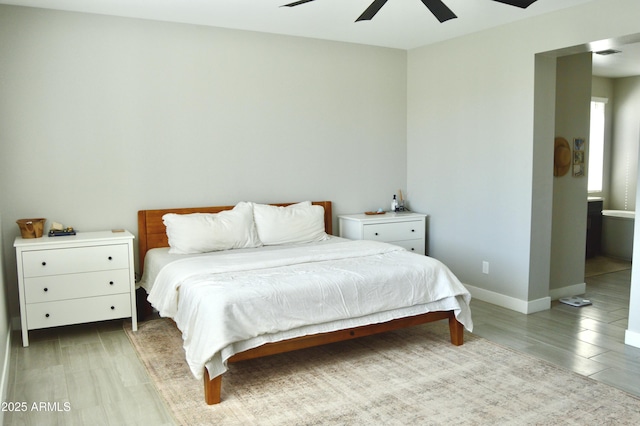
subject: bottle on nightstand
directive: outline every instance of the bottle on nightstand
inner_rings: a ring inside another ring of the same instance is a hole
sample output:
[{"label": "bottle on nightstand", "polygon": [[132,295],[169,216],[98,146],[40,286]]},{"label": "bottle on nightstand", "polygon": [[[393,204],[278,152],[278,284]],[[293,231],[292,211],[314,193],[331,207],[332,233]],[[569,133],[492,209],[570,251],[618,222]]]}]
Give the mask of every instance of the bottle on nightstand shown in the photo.
[{"label": "bottle on nightstand", "polygon": [[395,213],[398,208],[398,202],[396,198],[396,196],[394,193],[393,198],[393,199],[391,203],[391,211]]}]

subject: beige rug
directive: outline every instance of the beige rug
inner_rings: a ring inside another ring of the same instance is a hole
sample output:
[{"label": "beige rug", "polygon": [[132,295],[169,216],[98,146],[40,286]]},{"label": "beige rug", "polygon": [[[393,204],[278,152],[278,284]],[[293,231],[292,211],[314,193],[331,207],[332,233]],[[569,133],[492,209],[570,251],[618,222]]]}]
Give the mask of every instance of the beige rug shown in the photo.
[{"label": "beige rug", "polygon": [[204,403],[202,384],[191,375],[184,360],[181,336],[172,322],[162,319],[140,323],[138,332],[126,331],[161,395],[179,424],[254,425],[428,425],[455,424],[484,425],[550,425],[611,425],[640,424],[640,400],[619,390],[466,333],[466,343],[459,348],[448,343],[448,329],[444,321],[375,336],[230,365],[230,369],[223,377],[222,404],[208,406]]}]

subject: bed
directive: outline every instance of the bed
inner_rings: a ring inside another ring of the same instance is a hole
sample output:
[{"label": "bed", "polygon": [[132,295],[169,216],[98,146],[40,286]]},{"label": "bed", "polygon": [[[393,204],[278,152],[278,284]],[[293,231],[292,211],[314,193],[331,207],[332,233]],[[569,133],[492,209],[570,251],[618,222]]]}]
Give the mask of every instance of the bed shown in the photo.
[{"label": "bed", "polygon": [[[171,317],[182,332],[187,361],[194,375],[203,379],[205,402],[210,405],[221,402],[222,377],[228,362],[236,362],[360,337],[440,320],[448,321],[451,343],[462,346],[464,329],[471,331],[470,294],[446,267],[434,259],[407,252],[401,248],[384,243],[346,240],[332,236],[332,202],[314,202],[269,204],[241,203],[231,206],[142,210],[138,212],[139,264],[144,265],[141,284],[149,294],[148,299],[163,317]],[[232,215],[237,210],[254,221],[255,228],[239,237],[236,231],[223,249],[207,246],[193,249],[189,241],[187,251],[180,252],[176,224],[187,218],[213,217],[219,227],[222,215]],[[273,220],[284,219],[292,221],[279,229]],[[309,218],[313,210],[313,231],[307,229]],[[432,282],[426,287],[422,281]]]}]

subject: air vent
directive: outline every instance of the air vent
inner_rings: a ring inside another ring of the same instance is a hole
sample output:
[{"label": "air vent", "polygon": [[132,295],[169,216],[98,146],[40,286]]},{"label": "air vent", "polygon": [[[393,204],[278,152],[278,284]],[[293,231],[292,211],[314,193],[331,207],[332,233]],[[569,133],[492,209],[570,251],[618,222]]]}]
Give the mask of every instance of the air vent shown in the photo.
[{"label": "air vent", "polygon": [[613,49],[608,49],[604,50],[595,52],[596,54],[605,56],[614,54],[621,53],[621,51]]}]

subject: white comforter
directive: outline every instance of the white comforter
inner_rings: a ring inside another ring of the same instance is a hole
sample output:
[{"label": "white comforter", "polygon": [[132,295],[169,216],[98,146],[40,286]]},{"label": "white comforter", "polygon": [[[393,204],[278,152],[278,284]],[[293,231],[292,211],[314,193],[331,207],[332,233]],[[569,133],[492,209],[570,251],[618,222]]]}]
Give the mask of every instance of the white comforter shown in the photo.
[{"label": "white comforter", "polygon": [[226,360],[235,353],[269,342],[298,336],[385,321],[404,316],[439,310],[455,310],[457,319],[469,330],[473,329],[469,308],[470,295],[448,268],[435,259],[410,253],[399,247],[388,244],[369,241],[344,241],[333,244],[300,246],[273,251],[231,252],[225,255],[192,257],[172,262],[158,273],[148,298],[162,316],[173,318],[183,335],[186,357],[194,376],[201,379],[205,364],[212,378],[226,371]]}]

